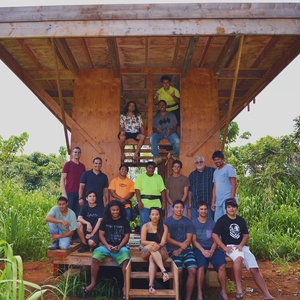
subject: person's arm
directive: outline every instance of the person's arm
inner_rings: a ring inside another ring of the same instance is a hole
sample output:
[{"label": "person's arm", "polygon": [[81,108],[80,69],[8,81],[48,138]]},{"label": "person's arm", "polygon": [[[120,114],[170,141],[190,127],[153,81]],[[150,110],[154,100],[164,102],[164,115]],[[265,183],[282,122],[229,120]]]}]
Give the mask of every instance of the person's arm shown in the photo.
[{"label": "person's arm", "polygon": [[166,195],[166,191],[165,189],[161,191],[162,203],[162,209],[165,210],[167,209],[167,202]]},{"label": "person's arm", "polygon": [[174,133],[175,132],[177,132],[177,126],[178,128],[177,124],[174,124],[172,129],[171,130],[169,129],[166,133],[167,137],[168,136]]},{"label": "person's arm", "polygon": [[192,197],[192,193],[189,189],[188,196],[188,208],[191,209]]},{"label": "person's arm", "polygon": [[70,224],[69,222],[68,224],[68,222],[61,219],[56,218],[53,216],[49,214],[48,213],[45,220],[50,223],[62,224],[65,228],[69,228]]},{"label": "person's arm", "polygon": [[140,191],[139,189],[135,189],[137,201],[138,203],[138,207],[139,209],[143,209],[144,207],[144,206],[141,200],[141,196]]},{"label": "person's arm", "polygon": [[79,205],[82,206],[84,205],[84,191],[85,183],[80,183],[79,188],[78,194],[79,196]]},{"label": "person's arm", "polygon": [[104,230],[100,230],[99,233],[99,237],[101,242],[108,250],[109,251],[111,252],[113,250],[111,249],[113,246],[109,244],[108,243],[105,237],[105,232]]},{"label": "person's arm", "polygon": [[173,203],[171,198],[170,197],[170,191],[168,188],[166,191],[166,197],[168,204],[172,205],[172,203]]},{"label": "person's arm", "polygon": [[216,183],[214,183],[212,193],[212,202],[211,207],[212,211],[215,211],[216,195]]},{"label": "person's arm", "polygon": [[236,195],[237,181],[235,177],[230,177],[229,179],[232,186],[231,189],[231,193],[230,198],[234,198]]},{"label": "person's arm", "polygon": [[244,247],[247,243],[249,239],[249,234],[243,234],[243,238],[240,244],[235,247],[238,248],[239,251],[242,251],[243,245]]},{"label": "person's arm", "polygon": [[156,243],[153,241],[149,241],[146,239],[148,230],[149,223],[145,223],[142,228],[141,235],[141,245],[145,246],[149,245],[153,245]]},{"label": "person's arm", "polygon": [[175,96],[175,91],[173,91],[170,95],[176,103],[179,103],[180,101],[180,97]]},{"label": "person's arm", "polygon": [[189,187],[187,186],[184,187],[184,192],[183,196],[181,200],[188,205],[189,208],[189,204],[188,201],[187,202],[185,201],[188,200],[189,189]]},{"label": "person's arm", "polygon": [[85,225],[87,225],[87,232],[90,233],[91,233],[93,229],[91,223],[84,219],[83,216],[79,215],[77,219],[77,221]]},{"label": "person's arm", "polygon": [[104,188],[103,198],[102,200],[105,207],[106,207],[110,200],[110,194],[108,188]]},{"label": "person's arm", "polygon": [[102,218],[99,218],[92,232],[91,231],[91,236],[93,236],[98,230],[99,232],[100,223],[101,225]]},{"label": "person's arm", "polygon": [[61,176],[60,186],[62,191],[62,195],[67,199],[68,199],[65,186],[66,183],[67,173],[62,173]]},{"label": "person's arm", "polygon": [[197,240],[196,234],[193,234],[192,239],[192,243],[194,247],[198,249],[202,253],[204,257],[209,258],[212,256],[212,253],[210,253],[210,250],[208,250],[204,249],[201,245]]},{"label": "person's arm", "polygon": [[143,125],[141,125],[140,128],[140,132],[141,134],[145,134],[145,130]]}]

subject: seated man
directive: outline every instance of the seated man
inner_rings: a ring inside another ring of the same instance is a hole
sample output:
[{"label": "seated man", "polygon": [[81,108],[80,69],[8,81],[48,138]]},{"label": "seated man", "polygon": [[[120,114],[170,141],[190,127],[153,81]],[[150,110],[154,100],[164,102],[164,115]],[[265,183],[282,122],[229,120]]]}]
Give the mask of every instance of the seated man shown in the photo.
[{"label": "seated man", "polygon": [[89,286],[82,288],[84,293],[88,293],[96,287],[96,283],[98,272],[100,268],[100,263],[107,257],[111,257],[122,267],[123,279],[124,283],[123,290],[123,299],[125,299],[125,275],[126,267],[128,263],[130,258],[130,254],[129,249],[125,246],[128,242],[130,233],[131,231],[129,223],[126,219],[126,214],[123,204],[116,200],[112,200],[114,201],[109,202],[105,209],[104,213],[103,218],[100,225],[100,240],[103,245],[95,249],[92,256],[91,271],[91,283]]},{"label": "seated man", "polygon": [[167,225],[169,231],[167,238],[167,250],[170,256],[173,260],[178,268],[179,280],[179,284],[181,288],[182,283],[182,279],[183,265],[184,264],[188,272],[188,276],[186,282],[186,295],[185,299],[190,300],[191,298],[195,282],[195,278],[197,265],[195,258],[194,253],[190,245],[192,240],[192,237],[194,233],[194,229],[191,220],[183,216],[184,208],[184,203],[180,200],[175,200],[173,203],[173,215],[164,220],[164,224]]},{"label": "seated man", "polygon": [[213,238],[217,245],[234,261],[234,273],[236,284],[236,299],[243,299],[242,286],[242,265],[243,263],[250,272],[256,284],[263,293],[264,297],[263,300],[275,300],[270,294],[265,282],[260,271],[256,260],[254,256],[247,245],[249,238],[248,228],[244,219],[236,214],[238,207],[238,205],[235,198],[230,198],[225,200],[225,204],[226,214],[219,218],[213,230]]},{"label": "seated man", "polygon": [[123,164],[119,168],[119,176],[111,180],[111,181],[108,188],[113,199],[113,200],[117,200],[121,202],[123,204],[126,211],[126,218],[130,223],[131,217],[131,200],[135,193],[134,182],[129,178],[127,176],[129,170],[128,166]]},{"label": "seated man", "polygon": [[48,247],[49,250],[53,250],[60,249],[65,250],[70,248],[71,238],[77,228],[76,215],[72,210],[68,208],[68,200],[64,197],[59,197],[57,201],[57,206],[54,206],[48,214],[47,213],[46,219],[47,220],[51,238],[53,242],[51,246]]},{"label": "seated man", "polygon": [[89,252],[90,247],[94,248],[99,246],[100,239],[99,238],[99,229],[102,218],[102,212],[100,206],[96,202],[97,198],[96,197],[96,192],[90,189],[86,194],[86,198],[88,205],[81,206],[80,212],[78,218],[78,227],[77,232],[80,239],[82,243],[82,245],[78,252]]},{"label": "seated man", "polygon": [[197,261],[198,266],[197,275],[197,283],[198,295],[197,300],[202,300],[202,287],[206,271],[210,261],[218,273],[218,279],[220,284],[221,290],[220,294],[218,296],[218,300],[228,300],[226,292],[226,267],[225,269],[226,262],[224,253],[220,251],[217,247],[216,243],[212,240],[212,232],[215,225],[215,222],[207,217],[208,211],[208,204],[202,201],[198,203],[198,218],[193,219],[192,221],[195,231],[195,233],[192,240],[194,248],[193,250]]},{"label": "seated man", "polygon": [[118,136],[119,140],[119,144],[121,152],[121,164],[123,164],[125,159],[124,148],[125,150],[125,140],[131,138],[137,140],[138,144],[133,157],[132,162],[134,165],[137,164],[137,157],[144,142],[145,138],[143,122],[140,114],[134,101],[129,101],[126,105],[123,111],[120,116],[120,131]]},{"label": "seated man", "polygon": [[153,133],[150,138],[150,142],[153,156],[154,156],[154,162],[159,165],[162,161],[162,157],[161,159],[158,149],[158,144],[163,138],[167,138],[171,144],[173,148],[173,154],[172,156],[173,160],[179,160],[180,140],[176,132],[177,128],[177,122],[174,114],[166,111],[166,101],[160,100],[158,106],[159,112],[155,116],[153,120]]}]

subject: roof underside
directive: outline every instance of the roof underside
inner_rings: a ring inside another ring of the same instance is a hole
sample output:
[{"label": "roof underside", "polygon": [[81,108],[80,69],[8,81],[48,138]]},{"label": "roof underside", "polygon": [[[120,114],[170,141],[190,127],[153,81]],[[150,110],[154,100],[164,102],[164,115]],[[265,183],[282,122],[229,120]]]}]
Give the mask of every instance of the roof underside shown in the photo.
[{"label": "roof underside", "polygon": [[[185,77],[190,68],[210,68],[218,79],[218,90],[220,119],[228,113],[229,101],[233,87],[236,66],[239,62],[232,110],[229,111],[231,120],[262,91],[300,52],[300,4],[269,3],[265,4],[215,4],[163,4],[141,5],[100,5],[0,8],[0,58],[38,97],[61,121],[62,119],[59,96],[61,90],[64,111],[72,118],[73,88],[74,80],[81,68],[112,68],[116,77],[121,77],[121,105],[130,99],[139,103],[142,111],[147,111],[148,91],[148,76],[153,76],[153,92],[160,87],[160,75],[169,73],[172,77],[172,84],[180,89],[180,79]],[[238,61],[238,47],[242,47],[240,61]],[[239,42],[243,35],[243,44]]]}]

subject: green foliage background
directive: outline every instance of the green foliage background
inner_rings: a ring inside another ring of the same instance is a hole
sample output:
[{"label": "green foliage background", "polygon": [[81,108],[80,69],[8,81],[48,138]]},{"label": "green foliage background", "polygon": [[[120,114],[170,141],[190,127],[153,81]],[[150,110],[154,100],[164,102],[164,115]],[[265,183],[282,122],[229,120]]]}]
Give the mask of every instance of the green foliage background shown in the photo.
[{"label": "green foliage background", "polygon": [[[236,140],[239,134],[239,129],[236,123],[231,124],[227,138],[227,145],[225,150],[226,161],[234,166],[237,171],[239,207],[238,213],[246,219],[250,230],[250,248],[260,259],[274,260],[298,261],[300,257],[300,183],[299,179],[300,171],[300,120],[298,116],[295,120],[294,131],[289,135],[276,138],[268,136],[261,139],[254,144],[249,143],[245,146],[233,147],[229,145]],[[56,199],[60,192],[59,184],[62,166],[66,160],[66,149],[61,146],[59,156],[52,154],[48,156],[38,152],[28,155],[16,155],[22,150],[28,139],[28,134],[24,133],[18,137],[13,136],[8,140],[3,140],[0,135],[0,225],[1,239],[5,240],[12,245],[14,253],[22,256],[24,260],[41,260],[45,259],[46,250],[50,240],[45,220],[45,216],[52,206],[56,205]],[[252,134],[246,132],[239,137],[247,139]],[[130,170],[130,177],[135,178],[134,170]],[[222,140],[222,132],[219,139]],[[141,172],[140,168],[135,172]]]}]

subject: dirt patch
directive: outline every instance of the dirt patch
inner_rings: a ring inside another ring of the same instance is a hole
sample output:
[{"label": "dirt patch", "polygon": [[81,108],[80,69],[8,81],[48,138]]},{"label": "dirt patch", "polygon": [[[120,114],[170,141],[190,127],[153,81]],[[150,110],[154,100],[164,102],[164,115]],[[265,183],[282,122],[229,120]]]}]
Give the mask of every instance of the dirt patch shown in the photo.
[{"label": "dirt patch", "polygon": [[[260,268],[272,296],[279,300],[296,300],[300,299],[300,263],[295,263],[283,266],[278,265],[274,265],[270,262],[259,262]],[[42,285],[46,283],[51,284],[56,283],[52,276],[52,264],[44,262],[23,262],[24,270],[24,279],[28,281]],[[245,268],[243,271],[243,286],[244,292],[250,288],[253,288],[253,292],[246,292],[244,299],[262,300],[262,294],[258,289],[253,280],[250,273]],[[209,299],[215,299],[210,297],[210,295],[215,294],[216,288],[205,288],[204,295]],[[229,299],[235,299],[235,292],[228,293]],[[227,287],[234,287],[234,282],[229,282]]]}]

